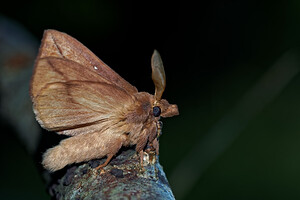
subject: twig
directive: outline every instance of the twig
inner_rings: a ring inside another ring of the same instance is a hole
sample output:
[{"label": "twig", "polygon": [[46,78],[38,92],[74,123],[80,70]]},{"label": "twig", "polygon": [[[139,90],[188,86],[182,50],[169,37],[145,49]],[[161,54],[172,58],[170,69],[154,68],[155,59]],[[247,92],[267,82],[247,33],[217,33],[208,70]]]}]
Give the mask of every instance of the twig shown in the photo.
[{"label": "twig", "polygon": [[77,166],[70,167],[60,179],[58,179],[57,183],[50,185],[49,190],[50,193],[53,198],[60,199],[174,199],[173,195],[161,165],[158,163],[158,158],[155,154],[150,152],[144,154],[144,164],[143,169],[140,165],[139,158],[133,149],[128,149],[123,151],[115,158],[102,170],[96,171],[94,168],[105,161],[105,158],[100,160],[91,161]]}]

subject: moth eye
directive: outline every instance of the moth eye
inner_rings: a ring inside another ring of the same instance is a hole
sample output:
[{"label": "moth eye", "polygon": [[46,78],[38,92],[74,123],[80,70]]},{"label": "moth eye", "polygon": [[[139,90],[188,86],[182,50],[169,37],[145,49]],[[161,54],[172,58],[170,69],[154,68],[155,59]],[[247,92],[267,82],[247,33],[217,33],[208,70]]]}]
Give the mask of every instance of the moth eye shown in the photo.
[{"label": "moth eye", "polygon": [[155,117],[159,117],[161,113],[161,111],[160,107],[156,106],[154,107],[153,108],[153,114]]}]

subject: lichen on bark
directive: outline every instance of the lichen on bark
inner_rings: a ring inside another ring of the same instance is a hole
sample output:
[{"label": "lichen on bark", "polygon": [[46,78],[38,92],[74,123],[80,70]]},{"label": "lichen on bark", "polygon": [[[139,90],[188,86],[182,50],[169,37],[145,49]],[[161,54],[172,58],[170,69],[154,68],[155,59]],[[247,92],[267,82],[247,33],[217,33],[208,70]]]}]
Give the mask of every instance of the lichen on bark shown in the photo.
[{"label": "lichen on bark", "polygon": [[175,199],[171,190],[165,174],[158,160],[158,156],[153,152],[145,152],[143,166],[140,166],[139,157],[134,150],[130,149],[124,150],[118,155],[105,167],[101,170],[96,171],[94,168],[105,161],[105,158],[100,160],[95,160],[77,165],[70,166],[62,177],[57,180],[56,183],[50,185],[49,190],[51,196],[55,199]]}]

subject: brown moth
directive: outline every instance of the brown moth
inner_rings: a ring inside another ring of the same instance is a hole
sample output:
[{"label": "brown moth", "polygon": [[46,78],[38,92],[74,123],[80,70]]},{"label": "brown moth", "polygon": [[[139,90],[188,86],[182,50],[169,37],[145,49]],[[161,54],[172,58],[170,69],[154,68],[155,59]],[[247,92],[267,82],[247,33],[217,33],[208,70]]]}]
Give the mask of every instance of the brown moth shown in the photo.
[{"label": "brown moth", "polygon": [[69,164],[86,161],[107,156],[107,160],[97,168],[105,167],[122,146],[136,145],[136,151],[140,153],[141,163],[144,148],[148,144],[158,152],[158,131],[160,127],[159,117],[170,117],[179,114],[177,106],[169,104],[167,100],[161,99],[166,83],[164,68],[159,53],[154,51],[151,62],[152,66],[152,76],[155,86],[155,95],[144,92],[140,92],[109,67],[81,43],[67,34],[53,30],[45,30],[32,78],[30,92],[33,104],[33,109],[37,120],[43,128],[65,135],[72,136],[61,141],[59,145],[49,149],[44,153],[42,163],[45,168],[51,171],[59,170]]}]

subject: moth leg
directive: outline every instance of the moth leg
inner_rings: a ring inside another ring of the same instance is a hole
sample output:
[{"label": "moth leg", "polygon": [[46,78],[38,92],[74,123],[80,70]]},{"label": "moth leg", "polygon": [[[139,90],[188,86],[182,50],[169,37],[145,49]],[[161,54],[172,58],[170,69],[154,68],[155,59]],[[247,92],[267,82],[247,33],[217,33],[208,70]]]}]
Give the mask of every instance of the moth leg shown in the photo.
[{"label": "moth leg", "polygon": [[111,147],[112,148],[110,153],[107,154],[107,158],[105,162],[97,167],[95,169],[97,170],[106,166],[110,161],[113,157],[119,150],[122,146],[123,145],[123,141],[122,139],[118,139]]},{"label": "moth leg", "polygon": [[155,150],[157,155],[159,155],[159,143],[157,138],[155,138],[152,143],[152,145]]},{"label": "moth leg", "polygon": [[158,121],[157,126],[157,137],[160,137],[162,135],[162,131],[163,123],[162,121]]},{"label": "moth leg", "polygon": [[[139,154],[140,160],[140,165],[143,171],[144,171],[143,161],[144,157],[144,149],[146,145],[148,140],[148,136],[146,135],[141,135],[141,136],[138,141],[136,145],[136,152],[140,153]],[[146,133],[147,130],[146,129],[142,132],[145,133]]]},{"label": "moth leg", "polygon": [[112,158],[113,158],[114,154],[109,154],[107,157],[106,161],[102,164],[96,167],[95,169],[97,170],[104,167],[109,163]]},{"label": "moth leg", "polygon": [[163,125],[162,121],[158,121],[156,124],[156,137],[151,141],[150,145],[152,148],[152,150],[153,148],[158,156],[159,153],[159,141],[158,141],[160,136],[162,135],[162,129]]},{"label": "moth leg", "polygon": [[137,144],[136,149],[136,150],[139,154],[140,160],[140,164],[143,169],[143,162],[144,154],[144,150],[143,150],[146,145],[147,141],[148,140],[142,140],[141,142]]},{"label": "moth leg", "polygon": [[159,150],[159,146],[158,139],[162,133],[161,128],[162,130],[162,122],[160,121],[157,122],[152,125],[152,128],[150,132],[149,130],[150,135],[149,133],[149,142],[146,149],[147,152],[154,151],[158,156]]},{"label": "moth leg", "polygon": [[139,153],[140,159],[140,164],[143,169],[143,164],[144,152],[142,149]]}]

